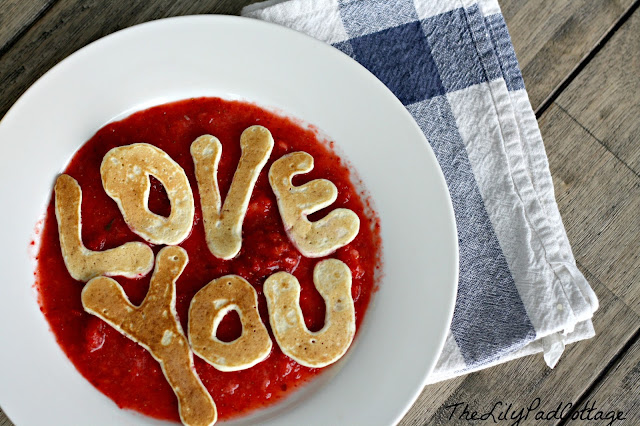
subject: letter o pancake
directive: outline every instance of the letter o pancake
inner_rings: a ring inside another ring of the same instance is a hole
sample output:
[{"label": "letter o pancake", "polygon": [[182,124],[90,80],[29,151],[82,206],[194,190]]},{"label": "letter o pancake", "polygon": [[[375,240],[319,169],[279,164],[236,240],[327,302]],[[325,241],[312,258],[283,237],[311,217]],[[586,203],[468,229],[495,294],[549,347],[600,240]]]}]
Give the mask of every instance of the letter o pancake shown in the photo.
[{"label": "letter o pancake", "polygon": [[[130,145],[113,148],[104,156],[100,169],[103,186],[107,194],[117,203],[124,218],[131,230],[153,244],[175,245],[183,241],[190,233],[194,216],[194,200],[190,185],[184,170],[161,149],[145,143],[137,143]],[[149,175],[154,176],[163,184],[171,204],[171,212],[168,218],[152,213],[148,207],[148,201],[150,186]]]},{"label": "letter o pancake", "polygon": [[[214,280],[201,289],[192,299],[189,311],[189,338],[193,351],[199,356],[220,371],[236,371],[249,368],[264,360],[270,354],[272,343],[267,330],[261,320],[258,310],[258,301],[257,294],[252,285],[242,278],[236,275],[229,275]],[[216,334],[217,327],[229,310],[237,310],[242,324],[242,333],[239,338],[231,342],[224,342],[217,339]]]}]

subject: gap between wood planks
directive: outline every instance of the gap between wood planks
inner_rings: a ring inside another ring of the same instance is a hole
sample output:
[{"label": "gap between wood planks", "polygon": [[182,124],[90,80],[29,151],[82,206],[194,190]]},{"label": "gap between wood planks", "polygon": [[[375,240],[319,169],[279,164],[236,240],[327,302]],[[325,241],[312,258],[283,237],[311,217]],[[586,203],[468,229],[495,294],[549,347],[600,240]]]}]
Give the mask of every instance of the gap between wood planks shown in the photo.
[{"label": "gap between wood planks", "polygon": [[[593,394],[594,390],[603,382],[608,375],[622,360],[625,355],[636,342],[640,341],[640,326],[619,351],[611,358],[607,364],[598,374],[588,387],[581,393],[568,416],[562,418],[556,426],[562,426],[567,424],[570,420],[574,412],[579,411],[581,406],[588,400],[589,396]],[[589,271],[584,265],[577,261],[576,262],[581,270]],[[637,5],[640,2],[636,2]]]},{"label": "gap between wood planks", "polygon": [[614,152],[609,149],[604,142],[597,137],[588,129],[583,125],[564,108],[559,104],[555,102],[555,106],[557,107],[579,126],[583,130],[596,141],[612,155],[633,174],[640,179],[640,174],[634,170],[631,166],[621,158]]},{"label": "gap between wood planks", "polygon": [[31,22],[23,26],[14,36],[10,38],[7,42],[0,50],[0,59],[27,33],[40,19],[44,17],[47,13],[59,0],[50,0],[34,17]]},{"label": "gap between wood planks", "polygon": [[535,111],[536,118],[540,118],[543,113],[551,106],[558,97],[571,83],[602,49],[617,31],[633,14],[640,6],[640,0],[636,0],[620,17],[609,29],[590,51],[574,68],[546,98]]},{"label": "gap between wood planks", "polygon": [[608,375],[611,370],[622,361],[624,356],[636,342],[640,340],[640,327],[634,334],[601,371],[591,384],[589,386],[579,397],[570,413],[559,422],[556,426],[562,426],[568,423],[573,415],[574,412],[579,411],[581,407],[593,392]]}]

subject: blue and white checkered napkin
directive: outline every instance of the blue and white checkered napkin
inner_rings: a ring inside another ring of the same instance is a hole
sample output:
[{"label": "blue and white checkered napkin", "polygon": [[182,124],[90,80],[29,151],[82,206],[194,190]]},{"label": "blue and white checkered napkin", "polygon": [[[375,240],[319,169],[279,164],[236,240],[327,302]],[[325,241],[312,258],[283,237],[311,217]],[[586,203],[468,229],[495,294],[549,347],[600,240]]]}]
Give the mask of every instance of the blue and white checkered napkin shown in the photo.
[{"label": "blue and white checkered napkin", "polygon": [[242,15],[282,24],[331,44],[365,66],[393,91],[414,117],[435,152],[449,187],[457,222],[460,252],[460,275],[456,307],[445,347],[429,382],[435,382],[534,353],[543,352],[548,366],[554,366],[568,343],[592,337],[594,333],[591,318],[599,301],[576,265],[556,203],[547,159],[535,116],[532,110],[507,29],[496,0],[274,0],[247,6]]}]

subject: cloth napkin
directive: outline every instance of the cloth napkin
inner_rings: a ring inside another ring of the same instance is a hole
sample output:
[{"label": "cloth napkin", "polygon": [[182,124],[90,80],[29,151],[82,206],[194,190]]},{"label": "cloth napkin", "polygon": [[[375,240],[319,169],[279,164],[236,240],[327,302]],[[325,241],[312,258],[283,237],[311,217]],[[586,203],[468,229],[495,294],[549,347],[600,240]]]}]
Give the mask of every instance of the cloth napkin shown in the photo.
[{"label": "cloth napkin", "polygon": [[438,160],[448,185],[457,221],[460,256],[458,293],[453,318],[443,351],[429,382],[436,382],[540,351],[550,368],[556,364],[566,344],[591,337],[595,334],[590,317],[599,305],[596,296],[576,265],[556,203],[547,159],[538,125],[530,104],[506,25],[496,0],[272,0],[244,7],[242,15],[277,23],[305,33],[332,45],[360,63],[380,79],[408,109],[424,133]]}]

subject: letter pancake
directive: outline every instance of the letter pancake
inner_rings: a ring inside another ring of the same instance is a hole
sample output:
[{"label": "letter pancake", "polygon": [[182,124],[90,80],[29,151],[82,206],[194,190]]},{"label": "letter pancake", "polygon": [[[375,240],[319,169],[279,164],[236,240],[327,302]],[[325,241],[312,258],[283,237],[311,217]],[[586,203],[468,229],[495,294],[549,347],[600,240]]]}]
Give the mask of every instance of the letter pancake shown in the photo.
[{"label": "letter pancake", "polygon": [[[194,216],[194,200],[189,182],[182,167],[170,158],[168,154],[156,147],[145,143],[139,143],[111,149],[104,157],[100,169],[103,186],[107,194],[117,203],[124,218],[131,230],[153,244],[175,245],[183,241],[190,233]],[[153,175],[163,184],[171,204],[171,212],[168,218],[152,213],[148,207],[148,201],[150,186],[149,175]]]},{"label": "letter pancake", "polygon": [[236,256],[241,249],[242,241],[242,225],[253,189],[259,175],[271,153],[274,143],[272,136],[268,129],[258,125],[250,127],[243,131],[240,140],[242,153],[229,190],[223,206],[221,200],[217,176],[218,166],[222,151],[222,145],[216,137],[209,135],[204,135],[196,139],[191,146],[191,153],[195,166],[195,170],[200,196],[207,244],[210,250],[216,257],[227,260]]},{"label": "letter pancake", "polygon": [[145,275],[152,269],[154,257],[152,250],[146,244],[139,242],[129,242],[118,247],[103,251],[93,251],[86,248],[83,244],[81,234],[81,213],[82,191],[76,180],[69,175],[63,174],[58,177],[55,187],[55,210],[58,226],[59,239],[63,258],[68,271],[74,280],[85,281],[100,275],[120,275],[131,278]]},{"label": "letter pancake", "polygon": [[306,216],[332,204],[337,198],[337,187],[327,179],[317,179],[300,186],[293,186],[292,179],[296,174],[307,173],[313,169],[313,157],[306,152],[295,152],[284,156],[272,164],[269,173],[269,181],[276,196],[280,213],[288,236],[302,254],[307,257],[322,257],[332,253],[337,249],[350,243],[358,234],[360,222],[359,217],[351,210],[342,208],[336,209],[320,220],[311,223]]},{"label": "letter pancake", "polygon": [[[220,371],[235,371],[249,368],[264,360],[269,354],[273,346],[267,330],[261,320],[258,310],[258,301],[257,294],[252,285],[242,278],[236,275],[228,275],[212,281],[199,291],[192,299],[189,311],[189,340],[195,353]],[[232,342],[223,342],[216,338],[216,331],[225,314],[232,310],[237,310],[242,323],[242,335]]]},{"label": "letter pancake", "polygon": [[355,334],[355,313],[351,290],[352,277],[349,268],[341,261],[334,259],[328,259],[318,263],[314,268],[313,279],[316,288],[323,298],[326,305],[325,324],[319,332],[311,332],[306,328],[299,303],[300,287],[298,280],[291,274],[284,272],[279,272],[269,277],[264,284],[264,292],[267,302],[271,327],[275,337],[283,353],[304,366],[318,368],[334,363],[344,355],[351,343]]},{"label": "letter pancake", "polygon": [[185,250],[179,247],[170,246],[162,249],[157,255],[155,268],[147,295],[141,305],[137,307],[130,303],[122,288],[115,280],[104,277],[94,278],[85,285],[81,295],[83,306],[86,311],[101,318],[120,332],[145,348],[159,362],[165,376],[177,396],[181,421],[187,425],[212,425],[217,420],[217,412],[215,404],[196,373],[190,348],[175,311],[175,282],[184,269],[188,261],[188,256]]}]

